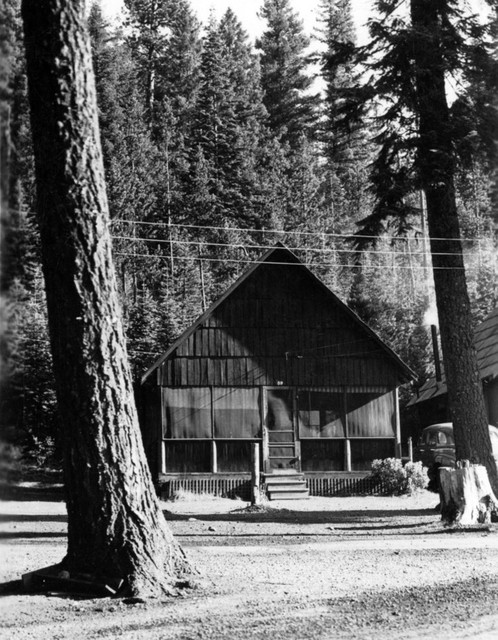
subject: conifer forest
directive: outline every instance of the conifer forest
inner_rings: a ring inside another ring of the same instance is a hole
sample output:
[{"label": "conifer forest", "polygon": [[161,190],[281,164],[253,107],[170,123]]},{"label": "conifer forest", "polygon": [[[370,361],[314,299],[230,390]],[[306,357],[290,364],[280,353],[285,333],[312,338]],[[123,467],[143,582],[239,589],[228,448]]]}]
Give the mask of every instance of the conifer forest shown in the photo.
[{"label": "conifer forest", "polygon": [[[374,330],[418,374],[418,381],[402,395],[402,421],[414,419],[403,408],[415,389],[434,373],[428,313],[434,310],[431,245],[416,149],[419,124],[413,107],[416,95],[411,47],[417,36],[409,19],[409,3],[398,0],[373,1],[368,38],[358,38],[351,0],[320,0],[315,28],[309,33],[291,0],[259,0],[262,34],[254,40],[231,8],[202,24],[188,0],[125,0],[120,20],[109,22],[97,0],[89,5],[88,25],[91,37],[114,253],[131,367],[136,381],[165,349],[246,270],[279,241],[290,249]],[[42,464],[56,459],[56,406],[36,219],[34,172],[19,0],[2,0],[0,81],[1,105],[2,272],[2,416],[6,437]],[[498,246],[498,48],[498,9],[494,0],[468,4],[454,0],[437,1],[444,6],[442,49],[448,106],[448,134],[454,160],[455,191],[473,319],[475,325],[497,306]]]}]

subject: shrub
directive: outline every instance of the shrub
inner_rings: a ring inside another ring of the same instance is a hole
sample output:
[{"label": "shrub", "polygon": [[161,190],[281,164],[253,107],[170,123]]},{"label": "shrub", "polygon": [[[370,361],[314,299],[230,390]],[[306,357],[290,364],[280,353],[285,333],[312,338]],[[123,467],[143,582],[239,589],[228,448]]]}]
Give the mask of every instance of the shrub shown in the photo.
[{"label": "shrub", "polygon": [[373,460],[371,468],[372,470],[371,477],[380,483],[387,494],[392,495],[409,495],[427,487],[428,481],[427,468],[422,466],[422,462],[409,462],[404,465],[400,459],[388,458],[383,460],[379,459]]},{"label": "shrub", "polygon": [[19,475],[21,466],[22,453],[20,449],[14,445],[0,440],[0,482],[10,481],[14,478]]}]

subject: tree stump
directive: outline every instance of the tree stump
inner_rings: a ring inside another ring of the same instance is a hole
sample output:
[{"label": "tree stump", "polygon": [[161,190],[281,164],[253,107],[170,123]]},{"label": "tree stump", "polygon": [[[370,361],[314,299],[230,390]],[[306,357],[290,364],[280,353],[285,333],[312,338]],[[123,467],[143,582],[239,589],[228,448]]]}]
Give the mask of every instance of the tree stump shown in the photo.
[{"label": "tree stump", "polygon": [[455,524],[466,525],[491,522],[491,514],[498,512],[498,501],[491,487],[485,466],[473,464],[465,460],[457,463],[457,469],[442,467],[439,471],[439,482],[442,520],[447,524]]}]

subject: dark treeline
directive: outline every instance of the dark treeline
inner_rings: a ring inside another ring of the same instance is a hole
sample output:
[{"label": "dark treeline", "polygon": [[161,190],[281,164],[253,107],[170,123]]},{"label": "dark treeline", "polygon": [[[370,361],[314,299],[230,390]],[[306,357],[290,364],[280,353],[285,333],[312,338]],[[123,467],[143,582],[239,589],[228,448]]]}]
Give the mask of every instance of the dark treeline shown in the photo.
[{"label": "dark treeline", "polygon": [[[350,0],[320,0],[315,33],[307,34],[291,0],[262,0],[260,15],[265,24],[261,37],[253,43],[232,10],[202,26],[187,0],[125,0],[126,14],[121,25],[108,25],[98,1],[92,5],[89,18],[115,258],[119,277],[131,365],[137,379],[178,334],[269,247],[282,240],[392,346],[423,380],[431,373],[429,342],[424,316],[431,302],[431,277],[421,194],[408,169],[410,125],[399,109],[391,122],[385,103],[377,107],[368,92],[375,69],[365,64],[364,47],[358,47]],[[8,434],[42,461],[52,451],[56,420],[43,284],[34,211],[34,186],[24,60],[18,0],[3,0],[1,81],[2,117],[2,293],[4,310],[2,416]],[[457,188],[459,213],[465,238],[467,274],[476,323],[496,304],[496,172],[490,151],[497,139],[494,114],[477,122],[477,109],[492,99],[482,76],[473,83],[452,86],[454,110],[462,112]],[[372,47],[381,40],[382,14],[393,1],[377,5],[378,20],[372,23]],[[462,45],[482,44],[487,35],[471,31]]]}]

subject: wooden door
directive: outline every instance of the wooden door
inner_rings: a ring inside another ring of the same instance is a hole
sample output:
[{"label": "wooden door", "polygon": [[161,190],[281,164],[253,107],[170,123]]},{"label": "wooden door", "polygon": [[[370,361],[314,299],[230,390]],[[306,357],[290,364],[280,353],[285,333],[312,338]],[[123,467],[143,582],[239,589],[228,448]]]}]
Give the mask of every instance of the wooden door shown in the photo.
[{"label": "wooden door", "polygon": [[298,443],[296,439],[295,400],[294,390],[289,388],[268,388],[266,392],[266,430],[268,442],[267,454],[268,458],[266,468],[268,472],[289,471],[300,471],[300,462],[298,448]]}]

